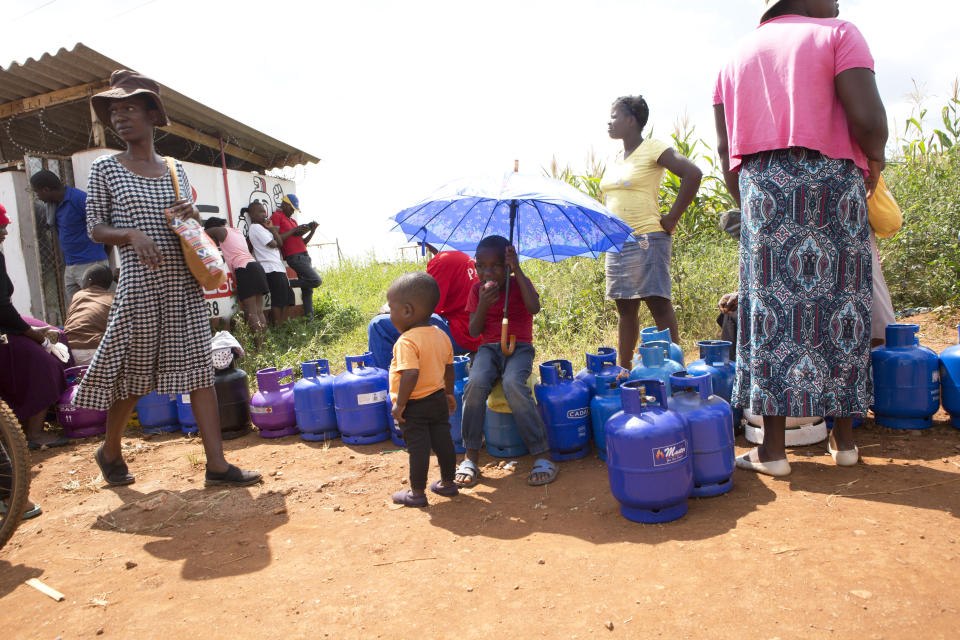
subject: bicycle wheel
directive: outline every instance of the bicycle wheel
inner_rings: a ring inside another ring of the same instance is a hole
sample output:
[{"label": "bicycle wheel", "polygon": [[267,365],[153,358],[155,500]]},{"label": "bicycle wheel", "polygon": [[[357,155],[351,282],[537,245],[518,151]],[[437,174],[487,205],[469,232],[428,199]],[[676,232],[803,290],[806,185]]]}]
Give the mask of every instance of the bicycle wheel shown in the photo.
[{"label": "bicycle wheel", "polygon": [[29,458],[26,439],[14,414],[4,402],[0,401],[0,499],[6,505],[6,509],[0,508],[0,549],[4,546],[20,523],[28,498],[30,474],[29,469]]}]

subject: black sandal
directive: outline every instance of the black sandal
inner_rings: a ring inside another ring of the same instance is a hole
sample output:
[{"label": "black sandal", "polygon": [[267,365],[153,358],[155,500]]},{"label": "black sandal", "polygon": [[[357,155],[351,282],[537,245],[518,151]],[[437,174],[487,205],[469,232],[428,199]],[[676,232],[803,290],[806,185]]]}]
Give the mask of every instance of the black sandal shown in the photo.
[{"label": "black sandal", "polygon": [[261,474],[257,472],[243,470],[233,465],[228,465],[228,469],[223,472],[214,472],[207,469],[205,473],[205,486],[223,486],[244,487],[253,485],[259,483],[262,478]]},{"label": "black sandal", "polygon": [[103,458],[103,444],[97,450],[95,454],[95,459],[100,469],[104,479],[110,486],[120,486],[129,485],[135,482],[135,477],[131,474],[125,462],[122,458],[122,455],[111,463],[107,463]]}]

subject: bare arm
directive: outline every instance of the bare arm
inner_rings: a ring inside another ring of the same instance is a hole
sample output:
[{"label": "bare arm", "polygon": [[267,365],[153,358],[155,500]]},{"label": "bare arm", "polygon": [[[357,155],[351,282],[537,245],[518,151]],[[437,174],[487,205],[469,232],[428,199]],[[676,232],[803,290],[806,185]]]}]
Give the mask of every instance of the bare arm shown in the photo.
[{"label": "bare arm", "polygon": [[447,364],[445,368],[444,377],[445,394],[447,401],[449,414],[452,415],[456,412],[456,400],[454,392],[455,376],[454,368],[452,364]]},{"label": "bare arm", "polygon": [[94,241],[103,244],[115,246],[130,245],[144,266],[151,270],[156,270],[162,262],[162,257],[154,241],[137,228],[118,228],[104,224],[97,224],[93,229],[91,237]]},{"label": "bare arm", "polygon": [[537,314],[541,308],[540,297],[533,286],[531,281],[525,275],[521,269],[516,251],[514,247],[511,245],[506,248],[505,256],[507,265],[512,269],[516,277],[517,285],[519,289],[525,306],[528,312],[532,315]]},{"label": "bare arm", "polygon": [[872,195],[885,164],[885,148],[889,132],[885,110],[877,87],[875,75],[869,68],[854,68],[841,72],[835,79],[836,91],[848,119],[854,138],[869,160],[870,172],[867,178],[867,187],[868,195]]},{"label": "bare arm", "polygon": [[723,104],[714,105],[715,122],[717,137],[717,152],[720,160],[726,186],[728,191],[735,201],[738,208],[741,208],[741,196],[739,186],[739,174],[730,170],[729,144],[726,124],[725,111]]},{"label": "bare arm", "polygon": [[392,410],[393,417],[399,422],[404,422],[402,415],[410,396],[418,381],[419,373],[419,369],[407,369],[400,372],[400,378],[397,395],[397,400]]},{"label": "bare arm", "polygon": [[309,232],[303,236],[303,240],[305,244],[310,242],[317,228],[317,225],[311,225]]},{"label": "bare arm", "polygon": [[681,182],[677,197],[668,214],[662,217],[661,225],[668,234],[672,234],[679,222],[682,215],[694,200],[701,184],[702,171],[691,161],[671,148],[663,152],[656,162],[678,176]]}]

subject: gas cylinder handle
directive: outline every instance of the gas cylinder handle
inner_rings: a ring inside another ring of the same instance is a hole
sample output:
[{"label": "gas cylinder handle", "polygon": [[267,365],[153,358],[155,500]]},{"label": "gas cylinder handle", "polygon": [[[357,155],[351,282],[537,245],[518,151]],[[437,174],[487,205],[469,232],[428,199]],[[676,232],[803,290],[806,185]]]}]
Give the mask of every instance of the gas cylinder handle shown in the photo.
[{"label": "gas cylinder handle", "polygon": [[317,375],[329,375],[329,363],[327,359],[315,359]]},{"label": "gas cylinder handle", "polygon": [[708,400],[712,392],[712,379],[709,374],[691,374],[686,371],[681,371],[674,374],[671,374],[669,378],[671,387],[670,396],[675,395],[678,389],[686,389],[694,391],[700,396],[702,400]]},{"label": "gas cylinder handle", "polygon": [[361,368],[367,366],[367,354],[357,356],[346,356],[345,361],[346,367],[348,372],[353,373],[353,365],[357,364],[361,365]]},{"label": "gas cylinder handle", "polygon": [[[276,372],[276,380],[278,387],[282,390],[288,389],[294,387],[294,376],[292,368],[287,368]],[[290,377],[290,382],[284,384],[280,384],[281,379],[282,380]]]},{"label": "gas cylinder handle", "polygon": [[302,378],[306,379],[311,378],[315,378],[317,374],[317,365],[318,361],[314,360],[308,360],[301,363]]},{"label": "gas cylinder handle", "polygon": [[83,377],[88,367],[86,366],[76,366],[65,369],[63,373],[64,380],[69,384],[80,381]]}]

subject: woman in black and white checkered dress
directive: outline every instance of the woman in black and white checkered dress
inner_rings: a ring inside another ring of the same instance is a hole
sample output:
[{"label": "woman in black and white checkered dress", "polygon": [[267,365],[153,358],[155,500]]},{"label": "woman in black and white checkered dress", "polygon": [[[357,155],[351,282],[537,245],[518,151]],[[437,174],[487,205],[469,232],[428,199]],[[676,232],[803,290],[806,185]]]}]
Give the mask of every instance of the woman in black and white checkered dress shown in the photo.
[{"label": "woman in black and white checkered dress", "polygon": [[[193,411],[203,440],[207,461],[206,484],[245,486],[259,481],[260,476],[228,464],[223,454],[210,344],[210,332],[202,289],[187,267],[177,236],[167,224],[165,209],[181,217],[200,219],[192,200],[176,200],[173,182],[163,158],[153,148],[153,127],[168,124],[156,82],[129,71],[116,71],[111,78],[111,89],[92,98],[93,106],[102,122],[109,122],[128,146],[125,152],[96,159],[90,170],[87,204],[87,231],[95,241],[118,246],[121,260],[120,278],[105,335],[81,384],[75,402],[81,406],[108,411],[106,440],[95,455],[105,480],[112,485],[131,484],[134,480],[121,456],[121,435],[138,398],[154,390],[162,394],[190,394]],[[189,197],[191,189],[183,166],[176,164],[181,193]]]}]

